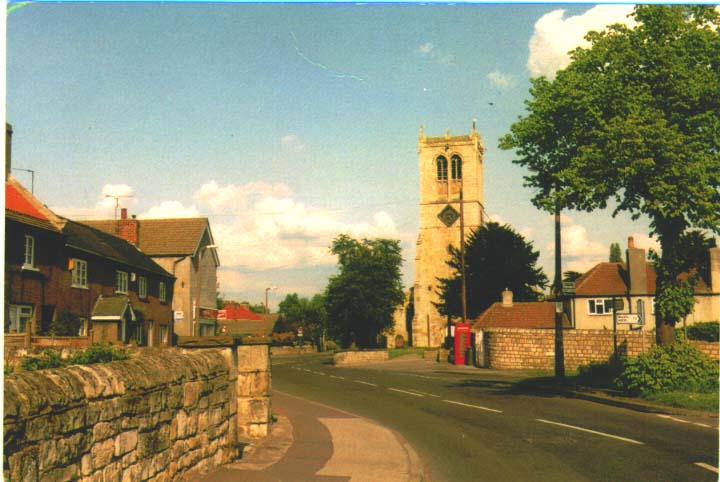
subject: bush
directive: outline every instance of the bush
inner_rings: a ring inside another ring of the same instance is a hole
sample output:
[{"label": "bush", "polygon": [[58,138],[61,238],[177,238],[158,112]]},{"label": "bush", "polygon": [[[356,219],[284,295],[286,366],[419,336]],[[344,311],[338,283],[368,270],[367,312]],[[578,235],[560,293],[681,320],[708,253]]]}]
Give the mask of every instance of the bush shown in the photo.
[{"label": "bush", "polygon": [[64,362],[61,358],[60,353],[52,349],[48,349],[38,356],[28,356],[23,358],[21,362],[21,367],[23,370],[30,371],[52,368],[58,368],[64,365]]},{"label": "bush", "polygon": [[272,333],[272,346],[292,346],[295,340],[295,334],[292,332],[287,332],[283,333]]},{"label": "bush", "polygon": [[697,323],[687,326],[686,330],[688,339],[713,342],[718,342],[720,339],[720,322],[714,322],[703,322]]},{"label": "bush", "polygon": [[87,364],[104,363],[116,360],[120,360],[127,359],[129,356],[127,352],[121,348],[96,344],[94,344],[85,350],[73,353],[68,360],[68,364]]},{"label": "bush", "polygon": [[325,350],[328,351],[336,351],[339,349],[339,345],[333,340],[326,340],[325,343]]},{"label": "bush", "polygon": [[615,381],[621,374],[625,366],[624,360],[612,358],[605,362],[592,362],[587,365],[582,365],[578,367],[577,381],[583,384],[594,387],[611,388],[615,387]]},{"label": "bush", "polygon": [[671,345],[654,346],[649,352],[626,361],[624,369],[616,381],[617,386],[626,393],[635,395],[648,392],[663,392],[680,391],[709,392],[718,390],[718,378],[719,372],[718,363],[692,345],[685,343],[675,343]]}]

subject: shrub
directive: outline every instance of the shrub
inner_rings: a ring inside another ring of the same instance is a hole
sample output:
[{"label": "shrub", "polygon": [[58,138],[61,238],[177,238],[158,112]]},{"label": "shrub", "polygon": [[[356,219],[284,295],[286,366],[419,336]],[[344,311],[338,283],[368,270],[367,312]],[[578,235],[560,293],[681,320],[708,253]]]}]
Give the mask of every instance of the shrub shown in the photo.
[{"label": "shrub", "polygon": [[687,326],[686,330],[688,339],[693,340],[697,340],[713,342],[718,342],[720,339],[720,322],[700,322]]},{"label": "shrub", "polygon": [[695,391],[700,392],[718,391],[718,363],[692,345],[685,343],[675,343],[671,345],[654,346],[649,352],[626,361],[624,369],[616,381],[617,387],[629,394],[639,394],[647,392]]},{"label": "shrub", "polygon": [[339,345],[333,340],[326,340],[325,343],[325,350],[328,351],[335,351],[339,349]]},{"label": "shrub", "polygon": [[272,333],[272,346],[291,346],[295,340],[295,334],[292,332],[286,332],[282,333]]},{"label": "shrub", "polygon": [[127,352],[121,348],[96,344],[94,344],[85,350],[73,353],[68,360],[69,364],[90,364],[110,362],[110,361],[127,359],[129,356]]},{"label": "shrub", "polygon": [[624,360],[612,358],[604,362],[592,362],[587,365],[582,365],[578,367],[577,381],[588,386],[608,388],[615,387],[615,380],[623,371],[625,364]]},{"label": "shrub", "polygon": [[28,356],[23,358],[21,362],[21,367],[23,370],[30,371],[52,368],[58,368],[64,365],[59,352],[51,349],[47,349],[40,356]]}]

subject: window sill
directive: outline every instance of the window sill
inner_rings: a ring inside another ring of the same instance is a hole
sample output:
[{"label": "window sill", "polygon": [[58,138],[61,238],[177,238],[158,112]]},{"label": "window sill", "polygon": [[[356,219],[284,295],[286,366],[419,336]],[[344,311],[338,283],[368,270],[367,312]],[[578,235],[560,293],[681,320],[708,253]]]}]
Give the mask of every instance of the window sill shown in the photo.
[{"label": "window sill", "polygon": [[23,265],[21,269],[25,271],[39,272],[40,271],[37,267],[29,265]]},{"label": "window sill", "polygon": [[89,290],[89,286],[85,285],[73,285],[75,284],[71,285],[71,288],[81,289],[85,290]]}]

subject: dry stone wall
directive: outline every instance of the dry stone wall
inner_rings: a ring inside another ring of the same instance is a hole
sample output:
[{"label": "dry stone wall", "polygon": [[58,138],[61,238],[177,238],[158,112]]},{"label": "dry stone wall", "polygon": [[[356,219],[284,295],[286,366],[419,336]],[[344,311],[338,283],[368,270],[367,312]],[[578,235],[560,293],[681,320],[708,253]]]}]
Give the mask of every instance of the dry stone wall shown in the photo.
[{"label": "dry stone wall", "polygon": [[[266,387],[260,377],[262,360],[255,360],[256,366],[242,374],[255,373],[253,381],[243,381],[247,396],[238,397],[238,371],[230,348],[188,351],[170,350],[105,364],[26,372],[5,377],[4,400],[4,475],[14,481],[47,481],[70,480],[95,481],[169,481],[182,480],[191,473],[206,470],[230,461],[237,455],[237,428],[247,426],[244,419],[238,424],[238,402],[247,398],[262,400],[260,393],[269,393],[269,372],[266,364]],[[268,422],[270,401],[253,415],[253,423]],[[242,417],[249,416],[244,407]]]},{"label": "dry stone wall", "polygon": [[[491,328],[483,331],[484,362],[486,367],[501,369],[553,369],[555,352],[554,343],[554,329],[525,329]],[[608,330],[565,330],[563,333],[565,368],[571,371],[589,363],[607,361],[614,353],[613,331]],[[616,337],[618,355],[622,357],[634,357],[650,349],[655,343],[655,332],[644,332],[644,342],[640,332],[618,331]],[[690,341],[702,351],[718,360],[719,354],[718,343],[700,342]]]},{"label": "dry stone wall", "polygon": [[369,350],[365,351],[356,351],[338,352],[334,354],[333,361],[334,365],[347,365],[358,364],[367,362],[388,360],[389,354],[387,350]]}]

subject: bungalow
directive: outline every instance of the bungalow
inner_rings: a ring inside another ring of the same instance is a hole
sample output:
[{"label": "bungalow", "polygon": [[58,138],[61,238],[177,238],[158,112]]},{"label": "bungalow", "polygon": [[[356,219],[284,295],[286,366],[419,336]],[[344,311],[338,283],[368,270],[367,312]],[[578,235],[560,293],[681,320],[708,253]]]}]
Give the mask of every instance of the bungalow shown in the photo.
[{"label": "bungalow", "polygon": [[[634,246],[634,241],[631,236],[628,240],[627,263],[602,262],[595,266],[575,281],[575,294],[570,297],[566,307],[575,329],[613,329],[614,320],[618,321],[616,315],[643,312],[644,326],[654,328],[656,280],[656,274],[652,265],[647,261],[645,250]],[[709,252],[711,269],[709,280],[699,279],[695,292],[695,306],[693,312],[685,320],[688,324],[704,321],[720,321],[720,248],[711,248]],[[625,324],[617,324],[617,329],[628,329],[633,325]]]},{"label": "bungalow", "polygon": [[[506,289],[502,294],[502,302],[496,302],[473,321],[473,331],[477,332],[489,328],[548,329],[553,329],[555,325],[555,303],[546,301],[540,302],[513,302],[513,293]],[[570,323],[568,317],[563,313],[563,328],[570,328]]]}]

